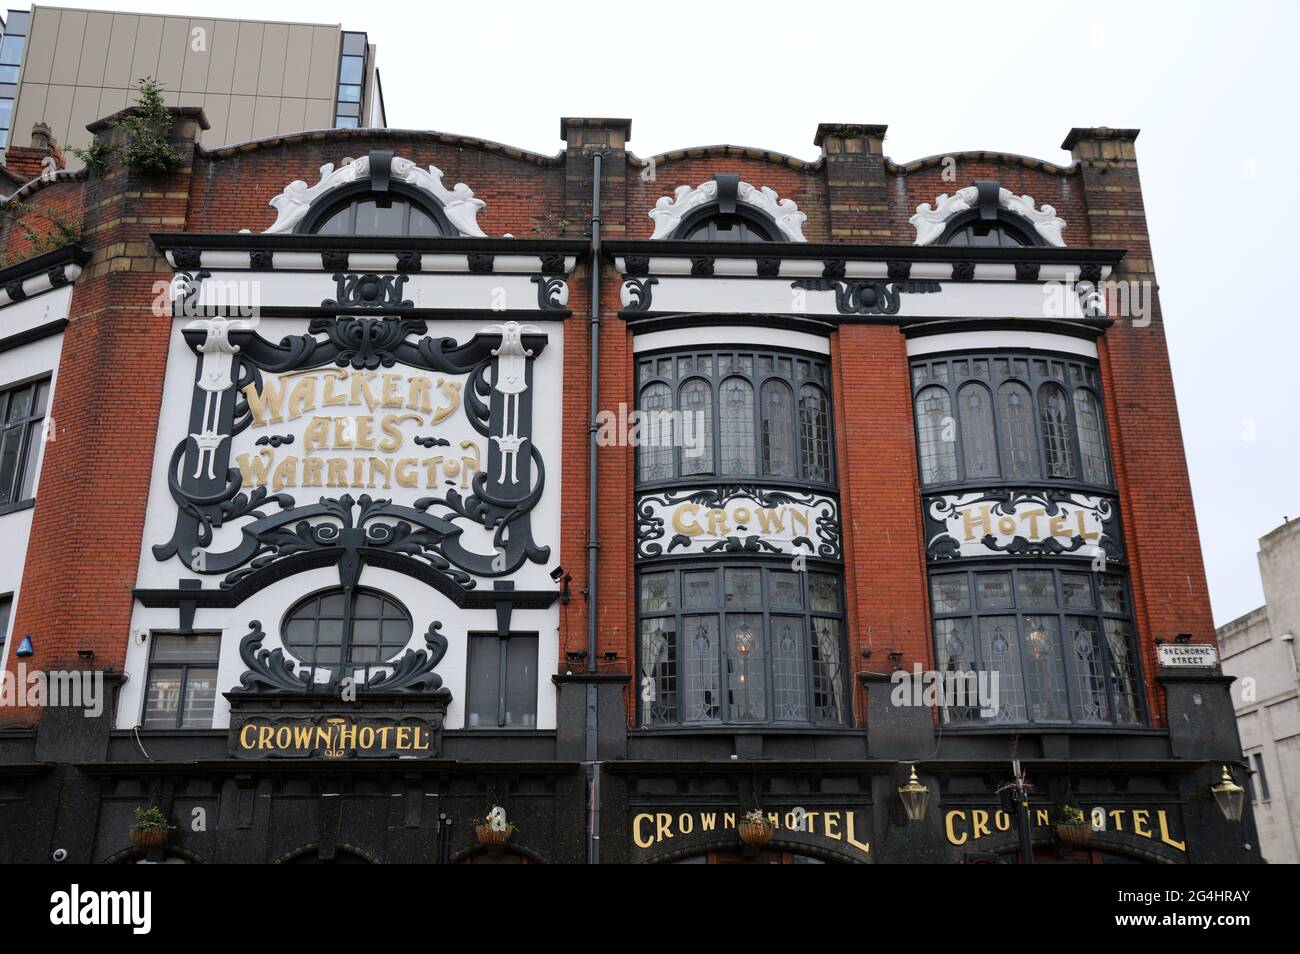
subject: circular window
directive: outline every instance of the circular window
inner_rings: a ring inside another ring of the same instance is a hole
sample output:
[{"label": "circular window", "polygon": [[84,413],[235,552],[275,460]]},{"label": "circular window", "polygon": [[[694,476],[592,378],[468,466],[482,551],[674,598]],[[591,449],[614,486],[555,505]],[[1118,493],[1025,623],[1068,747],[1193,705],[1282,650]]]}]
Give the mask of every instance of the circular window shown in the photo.
[{"label": "circular window", "polygon": [[306,598],[295,606],[284,619],[283,640],[286,648],[306,666],[361,666],[385,663],[395,657],[407,644],[413,631],[412,619],[404,607],[395,600],[377,591],[358,588],[353,591],[351,598],[341,589],[322,592]]}]

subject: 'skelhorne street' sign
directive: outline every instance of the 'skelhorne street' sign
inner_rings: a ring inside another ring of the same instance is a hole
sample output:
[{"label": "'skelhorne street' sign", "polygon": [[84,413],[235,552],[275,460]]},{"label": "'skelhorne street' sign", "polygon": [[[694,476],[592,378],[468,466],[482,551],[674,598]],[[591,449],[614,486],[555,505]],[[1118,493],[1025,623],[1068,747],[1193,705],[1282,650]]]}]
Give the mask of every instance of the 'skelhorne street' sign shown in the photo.
[{"label": "'skelhorne street' sign", "polygon": [[1206,644],[1166,644],[1157,646],[1158,662],[1161,667],[1172,668],[1212,668],[1218,665],[1217,649],[1213,646]]}]

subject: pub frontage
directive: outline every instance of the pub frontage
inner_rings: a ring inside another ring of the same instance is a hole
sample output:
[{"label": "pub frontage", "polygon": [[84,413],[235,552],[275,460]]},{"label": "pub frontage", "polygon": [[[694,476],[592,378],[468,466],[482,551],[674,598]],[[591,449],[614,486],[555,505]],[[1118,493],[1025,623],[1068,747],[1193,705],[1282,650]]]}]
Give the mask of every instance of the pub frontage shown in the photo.
[{"label": "pub frontage", "polygon": [[1228,680],[1219,669],[1137,173],[1134,129],[1071,129],[1068,164],[982,151],[896,162],[883,155],[883,125],[820,124],[814,161],[738,146],[699,147],[642,159],[629,150],[629,119],[566,118],[556,156],[433,131],[335,129],[205,149],[201,109],[172,108],[174,161],[160,169],[130,164],[122,124],[92,123],[105,159],[32,177],[14,194],[23,211],[4,219],[0,276],[1,582],[8,623],[0,717],[0,861],[127,863],[1243,863],[1259,861]]}]

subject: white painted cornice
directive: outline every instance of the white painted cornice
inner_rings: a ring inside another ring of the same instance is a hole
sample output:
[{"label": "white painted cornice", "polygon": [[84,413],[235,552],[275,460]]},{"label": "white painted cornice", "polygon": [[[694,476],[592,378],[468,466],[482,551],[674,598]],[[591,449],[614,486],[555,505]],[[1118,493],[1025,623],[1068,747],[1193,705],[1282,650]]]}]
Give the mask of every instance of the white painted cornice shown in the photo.
[{"label": "white painted cornice", "polygon": [[[933,207],[928,203],[921,203],[909,221],[917,231],[914,245],[930,245],[942,235],[950,218],[975,207],[978,201],[978,189],[974,186],[968,186],[950,194],[942,194],[938,196]],[[999,188],[999,207],[1029,220],[1036,231],[1052,246],[1065,247],[1062,232],[1067,222],[1058,216],[1053,206],[1045,204],[1038,209],[1032,196],[1024,195],[1017,196],[1007,189]]]},{"label": "white painted cornice", "polygon": [[[684,219],[697,209],[717,201],[717,182],[710,180],[696,187],[683,185],[676,188],[673,195],[660,197],[648,215],[655,223],[652,239],[665,239],[671,237]],[[781,199],[775,191],[766,186],[759,188],[743,181],[738,184],[737,200],[756,209],[774,221],[786,241],[805,242],[801,226],[807,219],[807,214],[799,210],[796,203],[790,199]]]}]

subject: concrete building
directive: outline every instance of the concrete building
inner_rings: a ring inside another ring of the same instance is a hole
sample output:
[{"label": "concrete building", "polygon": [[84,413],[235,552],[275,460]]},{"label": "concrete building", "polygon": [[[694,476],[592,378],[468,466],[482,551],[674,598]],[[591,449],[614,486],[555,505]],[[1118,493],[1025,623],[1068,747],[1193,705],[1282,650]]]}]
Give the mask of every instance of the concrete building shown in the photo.
[{"label": "concrete building", "polygon": [[9,10],[0,42],[0,149],[10,144],[13,129],[17,145],[38,121],[48,125],[56,141],[64,146],[86,146],[91,138],[86,124],[129,106],[139,79],[150,76],[161,85],[168,105],[202,107],[211,127],[202,132],[201,143],[211,147],[310,129],[386,126],[374,45],[369,44],[366,33],[345,31],[340,25],[248,21],[195,16],[167,16],[36,6],[30,12]]},{"label": "concrete building", "polygon": [[1224,674],[1236,677],[1232,694],[1245,755],[1252,771],[1252,787],[1261,851],[1268,862],[1300,863],[1300,676],[1295,636],[1300,630],[1300,520],[1290,520],[1261,538],[1258,557],[1266,604],[1218,629]]}]

